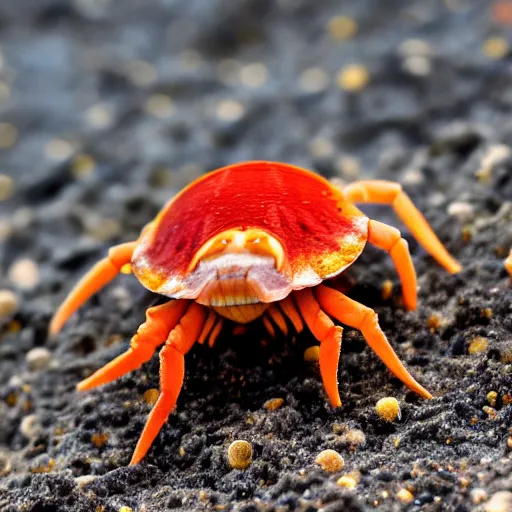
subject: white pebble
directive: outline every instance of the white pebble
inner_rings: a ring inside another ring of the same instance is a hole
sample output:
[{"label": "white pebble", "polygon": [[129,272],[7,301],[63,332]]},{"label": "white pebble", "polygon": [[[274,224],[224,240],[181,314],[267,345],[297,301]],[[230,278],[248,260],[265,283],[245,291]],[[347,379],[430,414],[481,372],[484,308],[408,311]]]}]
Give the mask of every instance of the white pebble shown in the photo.
[{"label": "white pebble", "polygon": [[40,430],[40,426],[39,419],[34,413],[29,415],[25,416],[21,422],[20,427],[21,432],[27,439],[31,439],[36,437]]},{"label": "white pebble", "polygon": [[43,347],[39,347],[30,350],[26,355],[26,360],[28,367],[32,370],[40,370],[46,368],[50,362],[52,357],[52,353],[47,349]]},{"label": "white pebble", "polygon": [[473,219],[475,214],[474,207],[470,203],[464,202],[453,202],[449,204],[447,209],[447,213],[452,216],[456,217],[459,221],[464,223],[469,222]]},{"label": "white pebble", "polygon": [[12,264],[8,272],[8,276],[11,282],[22,289],[33,289],[39,282],[40,277],[39,273],[39,269],[37,265],[33,260],[27,259],[20,259]]},{"label": "white pebble", "polygon": [[499,491],[492,495],[489,501],[485,506],[485,512],[510,512],[512,509],[512,492],[508,491]]}]

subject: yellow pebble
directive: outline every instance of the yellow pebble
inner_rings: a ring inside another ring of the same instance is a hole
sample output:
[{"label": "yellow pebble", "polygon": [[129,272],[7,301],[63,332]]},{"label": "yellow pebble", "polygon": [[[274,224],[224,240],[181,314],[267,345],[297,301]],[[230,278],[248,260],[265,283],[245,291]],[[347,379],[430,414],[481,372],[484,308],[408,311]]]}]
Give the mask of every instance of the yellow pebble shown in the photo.
[{"label": "yellow pebble", "polygon": [[488,346],[488,341],[487,339],[483,337],[477,336],[470,341],[468,349],[468,353],[471,354],[478,354],[487,350]]},{"label": "yellow pebble", "polygon": [[396,398],[392,397],[385,397],[378,401],[375,407],[377,413],[380,418],[387,422],[391,422],[398,418],[399,419],[401,418],[401,414],[400,407],[399,403]]},{"label": "yellow pebble", "polygon": [[228,461],[230,466],[235,469],[245,469],[251,464],[253,451],[250,443],[246,441],[242,440],[237,440],[232,442],[228,449]]},{"label": "yellow pebble", "polygon": [[497,397],[498,395],[496,391],[490,391],[487,395],[487,399],[491,407],[494,407],[496,404]]},{"label": "yellow pebble", "polygon": [[482,49],[483,53],[488,57],[492,59],[501,59],[507,56],[509,52],[509,45],[507,40],[503,37],[492,37],[484,41]]},{"label": "yellow pebble", "polygon": [[319,453],[315,459],[316,464],[318,464],[323,470],[328,472],[333,473],[340,471],[344,468],[344,460],[342,456],[336,451],[331,449],[327,449]]},{"label": "yellow pebble", "polygon": [[383,300],[387,300],[391,298],[393,289],[393,282],[390,280],[385,280],[382,285],[382,296]]},{"label": "yellow pebble", "polygon": [[0,123],[0,149],[7,149],[11,147],[16,143],[18,136],[18,132],[17,128],[13,125],[8,123]]},{"label": "yellow pebble", "polygon": [[340,88],[347,91],[354,92],[360,91],[367,86],[370,78],[369,73],[366,67],[358,64],[350,65],[339,71],[337,78],[337,83]]},{"label": "yellow pebble", "polygon": [[12,178],[6,175],[0,174],[0,202],[8,199],[12,196],[14,189],[14,183]]},{"label": "yellow pebble", "polygon": [[76,156],[71,163],[71,172],[75,178],[83,178],[89,176],[94,172],[96,165],[95,161],[90,155],[82,153]]},{"label": "yellow pebble", "polygon": [[337,480],[337,485],[344,488],[353,489],[357,487],[357,482],[353,477],[346,475],[344,475]]},{"label": "yellow pebble", "polygon": [[108,440],[108,436],[109,437],[107,433],[96,433],[91,436],[91,441],[96,447],[100,448],[105,445],[105,444]]},{"label": "yellow pebble", "polygon": [[119,510],[119,512],[133,512],[133,509],[131,507],[125,506],[121,506]]},{"label": "yellow pebble", "polygon": [[146,403],[152,406],[155,404],[158,399],[159,395],[159,391],[155,388],[151,388],[151,389],[146,390],[144,394],[143,393],[143,398]]},{"label": "yellow pebble", "polygon": [[15,313],[19,308],[19,300],[17,295],[10,290],[4,289],[0,291],[0,320],[6,319]]},{"label": "yellow pebble", "polygon": [[334,16],[328,23],[327,28],[330,35],[334,40],[345,40],[353,38],[357,33],[358,28],[357,23],[353,19],[346,16]]},{"label": "yellow pebble", "polygon": [[319,358],[319,355],[320,351],[319,346],[312,346],[307,348],[304,352],[304,361],[309,362],[318,362]]},{"label": "yellow pebble", "polygon": [[404,488],[401,488],[397,493],[397,497],[402,503],[407,504],[411,503],[414,499],[414,497],[411,492]]},{"label": "yellow pebble", "polygon": [[263,407],[269,411],[274,411],[280,408],[284,403],[284,399],[280,398],[274,398],[268,400],[264,403]]}]

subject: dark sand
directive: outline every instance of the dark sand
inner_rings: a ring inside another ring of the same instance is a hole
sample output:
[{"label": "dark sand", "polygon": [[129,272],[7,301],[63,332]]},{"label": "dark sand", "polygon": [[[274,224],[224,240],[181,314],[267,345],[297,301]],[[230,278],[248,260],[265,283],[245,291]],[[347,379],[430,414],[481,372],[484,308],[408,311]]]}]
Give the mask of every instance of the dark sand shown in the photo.
[{"label": "dark sand", "polygon": [[[441,510],[461,512],[485,508],[494,494],[512,489],[512,460],[508,446],[512,416],[512,290],[501,262],[512,242],[512,161],[502,146],[512,144],[510,58],[499,42],[484,44],[489,37],[511,37],[507,27],[490,20],[489,3],[475,0],[428,1],[227,0],[113,1],[16,0],[0,2],[1,81],[12,90],[0,107],[0,121],[17,127],[15,146],[0,150],[0,172],[15,179],[14,197],[0,204],[2,242],[0,246],[1,289],[17,289],[21,306],[13,319],[2,320],[0,342],[0,510],[30,512],[196,510],[264,511]],[[159,300],[126,275],[86,304],[57,338],[47,338],[46,329],[53,311],[80,276],[115,243],[131,240],[177,190],[204,172],[232,162],[250,159],[282,160],[347,180],[375,177],[400,181],[449,249],[465,265],[462,274],[451,277],[422,250],[387,208],[365,208],[370,215],[401,228],[411,247],[419,279],[419,310],[406,313],[401,304],[399,283],[389,257],[369,248],[349,272],[350,296],[377,310],[382,328],[411,371],[436,397],[429,402],[418,398],[389,373],[356,332],[346,328],[340,370],[341,409],[334,410],[327,404],[317,369],[303,362],[303,351],[315,342],[309,333],[279,339],[263,348],[259,326],[243,337],[222,336],[213,350],[197,345],[186,358],[187,378],[176,408],[142,465],[126,467],[150,407],[143,399],[144,391],[158,387],[158,359],[100,390],[78,394],[75,384],[125,349],[148,307]],[[337,71],[350,64],[363,64],[370,74],[369,84],[354,93],[339,89]],[[253,443],[253,463],[244,471],[230,469],[225,458],[228,444],[238,438]],[[325,28],[330,18],[342,14],[356,20],[359,33],[347,41],[334,41]],[[402,419],[386,425],[374,412],[378,398],[396,396],[402,408]],[[344,471],[325,474],[314,462],[317,453],[330,447],[345,457]],[[21,279],[7,273],[19,258],[30,258],[40,271],[38,285],[28,289],[16,288],[31,275],[23,266]],[[31,370],[25,355],[36,347],[47,349],[51,358],[44,369]],[[338,477],[356,472],[359,481],[355,490],[338,486]],[[12,146],[12,126],[0,128],[0,145]],[[263,404],[271,398],[284,398],[284,406],[270,413]],[[509,493],[492,498],[504,511],[512,510]],[[381,287],[387,278],[395,284],[391,299],[382,299]],[[414,500],[408,505],[396,495],[407,488]],[[300,73],[311,67],[321,68],[305,78]],[[304,81],[317,86],[317,92],[304,90]],[[476,336],[488,340],[477,351]]]}]

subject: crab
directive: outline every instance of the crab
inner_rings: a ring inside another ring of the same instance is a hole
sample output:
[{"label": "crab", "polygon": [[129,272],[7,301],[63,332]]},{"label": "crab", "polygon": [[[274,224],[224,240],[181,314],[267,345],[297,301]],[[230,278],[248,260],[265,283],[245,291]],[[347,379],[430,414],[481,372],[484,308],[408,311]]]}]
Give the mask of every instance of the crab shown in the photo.
[{"label": "crab", "polygon": [[276,328],[286,334],[291,327],[300,333],[306,325],[319,343],[319,368],[326,393],[332,406],[341,407],[337,376],[343,330],[332,318],[347,326],[360,330],[367,342],[393,374],[412,390],[427,399],[433,396],[413,378],[397,356],[379,325],[377,313],[329,285],[329,280],[340,274],[357,260],[368,242],[388,252],[396,267],[401,284],[405,307],[413,311],[417,305],[416,275],[407,242],[396,228],[368,218],[353,203],[378,203],[390,205],[427,252],[450,273],[458,273],[462,267],[446,250],[422,215],[397,183],[373,180],[354,182],[341,190],[314,172],[283,163],[254,161],[227,166],[197,179],[174,197],[142,231],[138,240],[116,246],[79,281],[54,315],[48,331],[57,334],[71,315],[89,298],[129,266],[144,287],[173,300],[146,310],[146,319],[133,337],[127,350],[77,385],[78,390],[85,391],[110,382],[148,362],[160,344],[160,394],[148,418],[129,464],[137,464],[145,456],[176,404],[185,376],[185,356],[196,342],[213,345],[225,322],[230,321],[241,326],[261,318],[269,332],[274,333]]}]

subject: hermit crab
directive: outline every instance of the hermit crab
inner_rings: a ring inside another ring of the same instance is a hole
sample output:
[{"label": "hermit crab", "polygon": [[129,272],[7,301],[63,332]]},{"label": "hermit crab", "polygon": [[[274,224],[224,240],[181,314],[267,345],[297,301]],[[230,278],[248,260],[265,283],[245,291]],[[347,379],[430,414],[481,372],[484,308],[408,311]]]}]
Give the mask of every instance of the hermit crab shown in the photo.
[{"label": "hermit crab", "polygon": [[417,307],[416,276],[407,243],[397,229],[366,217],[353,203],[390,204],[422,246],[449,272],[456,273],[462,268],[447,252],[424,218],[398,184],[385,181],[360,181],[339,189],[312,172],[284,163],[253,161],[228,166],[201,177],[175,196],[143,230],[138,240],[112,247],[107,257],[95,265],[69,294],[51,321],[50,334],[58,333],[70,315],[128,265],[144,287],[173,300],[147,310],[146,319],[132,339],[128,350],[78,384],[78,390],[88,390],[107,383],[139,367],[150,359],[160,344],[160,395],[150,414],[130,462],[135,465],[144,457],[175,405],[184,380],[184,357],[196,342],[213,344],[225,321],[246,324],[261,318],[270,332],[277,328],[286,333],[290,324],[299,333],[305,324],[320,344],[319,355],[320,374],[328,397],[334,407],[341,406],[337,377],[343,330],[330,317],[361,331],[367,342],[393,374],[422,397],[431,398],[431,394],[414,379],[400,361],[380,327],[375,312],[331,287],[328,280],[340,274],[357,259],[368,242],[388,252],[394,262],[401,282],[405,306],[412,311]]}]

